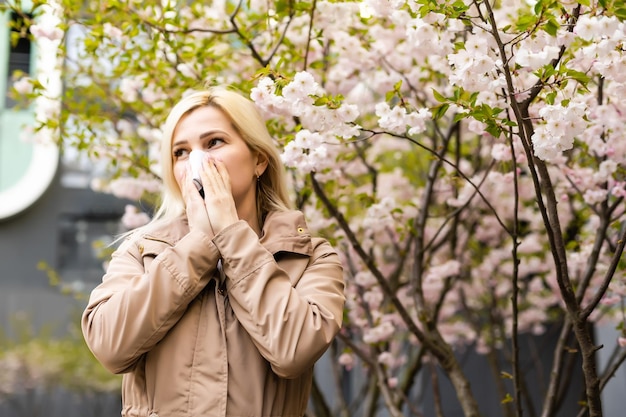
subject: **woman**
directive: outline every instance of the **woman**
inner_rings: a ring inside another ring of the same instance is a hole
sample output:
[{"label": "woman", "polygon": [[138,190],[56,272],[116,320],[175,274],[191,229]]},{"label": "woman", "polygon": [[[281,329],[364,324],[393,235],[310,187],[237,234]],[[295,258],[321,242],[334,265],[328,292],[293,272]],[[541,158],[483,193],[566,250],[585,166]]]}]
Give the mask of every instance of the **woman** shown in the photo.
[{"label": "woman", "polygon": [[[97,359],[110,371],[123,374],[123,416],[304,416],[312,380],[312,368],[340,329],[344,302],[342,268],[337,254],[324,239],[310,237],[302,213],[289,209],[283,167],[262,119],[253,103],[237,93],[223,89],[214,89],[185,96],[172,110],[165,123],[162,147],[163,202],[152,222],[130,234],[113,255],[101,284],[93,290],[81,322],[85,340]],[[205,198],[200,195],[192,178],[189,157],[191,151],[205,151],[200,174]]]}]

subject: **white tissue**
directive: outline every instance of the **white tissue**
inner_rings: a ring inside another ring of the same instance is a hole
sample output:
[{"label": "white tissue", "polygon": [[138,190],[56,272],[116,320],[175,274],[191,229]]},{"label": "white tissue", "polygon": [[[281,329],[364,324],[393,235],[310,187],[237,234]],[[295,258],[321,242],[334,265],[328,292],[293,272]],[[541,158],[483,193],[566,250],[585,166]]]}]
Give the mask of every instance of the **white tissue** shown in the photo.
[{"label": "white tissue", "polygon": [[200,175],[199,173],[201,169],[203,159],[205,155],[205,152],[200,150],[192,150],[189,155],[189,162],[191,165],[192,175],[193,179],[197,180],[201,183]]}]

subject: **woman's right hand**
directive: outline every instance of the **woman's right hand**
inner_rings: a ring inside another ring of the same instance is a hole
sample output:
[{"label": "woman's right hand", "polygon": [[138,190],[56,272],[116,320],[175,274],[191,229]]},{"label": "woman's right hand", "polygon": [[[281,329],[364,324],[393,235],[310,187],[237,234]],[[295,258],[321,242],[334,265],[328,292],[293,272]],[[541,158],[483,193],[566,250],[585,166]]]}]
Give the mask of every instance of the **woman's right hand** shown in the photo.
[{"label": "woman's right hand", "polygon": [[181,192],[185,202],[186,210],[190,231],[198,230],[209,236],[209,238],[213,238],[215,234],[209,218],[205,202],[195,185],[192,178],[191,166],[188,166],[184,173],[184,177],[182,182],[183,186]]}]

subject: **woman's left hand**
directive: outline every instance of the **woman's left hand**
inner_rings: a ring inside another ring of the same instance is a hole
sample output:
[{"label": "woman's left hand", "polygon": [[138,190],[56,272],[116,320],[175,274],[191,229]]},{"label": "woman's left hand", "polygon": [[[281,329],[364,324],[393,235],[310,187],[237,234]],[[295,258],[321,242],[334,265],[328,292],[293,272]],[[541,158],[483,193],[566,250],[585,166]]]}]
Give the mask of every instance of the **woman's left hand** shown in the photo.
[{"label": "woman's left hand", "polygon": [[232,194],[229,175],[225,166],[221,160],[209,156],[204,158],[201,172],[200,173],[205,195],[204,200],[207,212],[214,234],[218,234],[223,229],[239,220],[235,203]]}]

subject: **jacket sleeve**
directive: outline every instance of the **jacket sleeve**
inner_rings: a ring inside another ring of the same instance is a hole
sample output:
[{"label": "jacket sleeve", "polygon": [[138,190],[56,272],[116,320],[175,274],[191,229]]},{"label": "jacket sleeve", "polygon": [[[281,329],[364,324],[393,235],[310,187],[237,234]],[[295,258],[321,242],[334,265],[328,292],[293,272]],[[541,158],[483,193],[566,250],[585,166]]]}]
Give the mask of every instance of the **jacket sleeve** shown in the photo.
[{"label": "jacket sleeve", "polygon": [[199,232],[190,232],[173,246],[163,243],[140,238],[137,242],[124,244],[113,255],[102,281],[92,292],[82,318],[81,326],[86,343],[97,359],[112,373],[125,373],[132,367],[142,354],[150,350],[182,316],[187,306],[206,285],[216,268],[218,252],[208,237]]},{"label": "jacket sleeve", "polygon": [[240,221],[224,230],[213,239],[222,256],[227,290],[234,313],[241,324],[249,334],[260,353],[270,364],[277,375],[284,378],[294,378],[312,367],[317,360],[326,350],[341,327],[345,300],[344,291],[343,269],[338,256],[328,243],[320,239],[315,241],[311,257],[305,270],[294,287],[289,276],[277,263],[271,253],[261,245],[254,231]]}]

